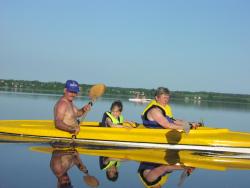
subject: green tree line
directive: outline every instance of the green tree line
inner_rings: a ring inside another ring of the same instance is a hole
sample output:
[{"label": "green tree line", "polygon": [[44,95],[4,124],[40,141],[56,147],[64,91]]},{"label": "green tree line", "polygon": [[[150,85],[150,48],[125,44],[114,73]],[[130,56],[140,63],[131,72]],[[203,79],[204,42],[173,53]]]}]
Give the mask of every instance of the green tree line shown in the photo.
[{"label": "green tree line", "polygon": [[[36,93],[62,94],[64,87],[64,83],[58,82],[44,82],[38,81],[16,80],[12,80],[0,79],[0,90],[5,91]],[[222,93],[210,92],[200,92],[178,91],[171,91],[171,97],[173,100],[198,101],[198,102],[203,101],[228,102],[243,103],[250,103],[250,95]],[[135,97],[136,95],[143,96],[147,98],[153,98],[156,89],[133,88],[111,87],[108,86],[104,95],[104,97],[131,98]],[[88,91],[92,85],[88,84],[80,84],[81,90],[80,95],[85,96],[88,94]]]}]

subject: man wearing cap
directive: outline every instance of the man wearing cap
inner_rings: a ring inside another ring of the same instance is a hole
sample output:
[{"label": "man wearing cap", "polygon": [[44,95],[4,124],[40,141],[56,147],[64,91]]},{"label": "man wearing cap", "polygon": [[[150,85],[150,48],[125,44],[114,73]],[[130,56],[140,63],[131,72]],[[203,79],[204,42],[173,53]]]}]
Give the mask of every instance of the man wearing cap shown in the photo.
[{"label": "man wearing cap", "polygon": [[78,122],[78,118],[82,116],[90,110],[91,106],[92,105],[88,104],[84,106],[80,109],[77,108],[73,103],[74,98],[76,97],[78,92],[80,91],[78,82],[73,80],[67,80],[65,86],[64,90],[64,94],[58,101],[55,105],[54,108],[54,113],[55,127],[58,129],[69,132],[70,133],[75,135],[79,133],[80,129]]}]

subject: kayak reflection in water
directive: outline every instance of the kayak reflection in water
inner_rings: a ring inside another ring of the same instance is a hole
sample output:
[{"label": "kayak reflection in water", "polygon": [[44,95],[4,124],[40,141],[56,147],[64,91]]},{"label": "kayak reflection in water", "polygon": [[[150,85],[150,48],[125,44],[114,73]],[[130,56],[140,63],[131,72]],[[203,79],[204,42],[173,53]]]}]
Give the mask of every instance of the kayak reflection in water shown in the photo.
[{"label": "kayak reflection in water", "polygon": [[141,181],[146,188],[160,188],[167,182],[170,175],[173,171],[178,170],[183,170],[183,172],[180,178],[180,181],[178,185],[180,186],[183,184],[184,180],[185,177],[190,175],[192,172],[194,168],[192,167],[187,167],[183,165],[180,165],[179,160],[180,162],[178,155],[178,151],[167,151],[166,154],[165,159],[168,164],[161,164],[149,162],[141,162],[138,169],[138,174]]},{"label": "kayak reflection in water", "polygon": [[57,187],[60,188],[70,188],[74,187],[72,186],[70,178],[67,172],[71,168],[75,165],[77,166],[79,170],[83,172],[86,175],[83,177],[86,184],[91,187],[98,187],[99,183],[99,182],[94,176],[90,176],[86,167],[81,160],[79,154],[76,149],[72,148],[68,149],[59,149],[57,148],[53,150],[53,151],[50,163],[50,167],[53,172],[57,178],[58,182],[57,183]]},{"label": "kayak reflection in water", "polygon": [[99,159],[99,163],[101,171],[102,170],[106,170],[106,175],[107,179],[114,182],[118,179],[119,173],[118,169],[120,165],[120,161],[121,160],[112,158],[100,156]]},{"label": "kayak reflection in water", "polygon": [[170,105],[168,104],[170,99],[170,92],[167,88],[161,87],[160,87],[156,90],[155,95],[155,99],[150,102],[145,109],[142,114],[142,120],[145,127],[150,128],[167,128],[172,129],[183,130],[188,133],[190,129],[195,128],[196,128],[201,125],[198,123],[188,123],[187,121],[174,119]]}]

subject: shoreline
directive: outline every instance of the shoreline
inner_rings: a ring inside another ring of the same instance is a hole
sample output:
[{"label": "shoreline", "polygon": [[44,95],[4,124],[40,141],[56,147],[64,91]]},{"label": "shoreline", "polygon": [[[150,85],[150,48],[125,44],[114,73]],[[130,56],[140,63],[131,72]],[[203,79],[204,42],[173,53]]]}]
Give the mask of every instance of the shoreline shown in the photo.
[{"label": "shoreline", "polygon": [[[173,98],[172,97],[171,102],[179,104],[177,103],[181,102],[183,104],[192,104],[196,105],[209,104],[223,104],[228,105],[226,104],[237,105],[246,105],[250,107],[250,103],[245,103],[230,101],[232,102],[226,101],[222,101],[214,100],[216,101],[210,100],[192,100],[186,101],[181,98]],[[1,90],[0,88],[0,94],[8,94],[23,95],[27,95],[42,96],[61,97],[63,93],[59,94],[55,93],[50,93],[32,92],[15,91],[11,91]],[[128,100],[131,98],[117,95],[105,95],[100,98],[109,99],[115,99],[120,98],[125,99],[129,102],[134,102]],[[77,96],[77,98],[87,98],[88,100],[88,96],[86,95],[79,95],[81,96]],[[135,101],[134,103],[136,103]]]},{"label": "shoreline", "polygon": [[[183,101],[186,103],[197,103],[210,102],[223,103],[246,104],[250,104],[250,95],[246,94],[219,93],[213,92],[207,92],[199,91],[201,92],[179,91],[171,91],[171,99],[177,101]],[[59,82],[43,82],[37,81],[15,80],[8,80],[0,79],[0,91],[6,92],[23,93],[34,93],[42,95],[55,95],[55,96],[63,94],[64,84]],[[105,98],[116,98],[127,99],[134,98],[139,95],[150,99],[154,98],[154,94],[157,89],[132,88],[112,87],[108,86],[103,96]],[[86,84],[80,84],[80,90],[79,96],[81,97],[88,96],[88,91],[92,85]]]}]

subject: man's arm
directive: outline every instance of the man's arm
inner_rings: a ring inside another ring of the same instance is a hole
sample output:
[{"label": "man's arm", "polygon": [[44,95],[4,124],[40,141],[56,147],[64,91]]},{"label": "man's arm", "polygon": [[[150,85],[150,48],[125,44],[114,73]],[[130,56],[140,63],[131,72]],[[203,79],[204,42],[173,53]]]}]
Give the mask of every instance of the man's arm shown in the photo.
[{"label": "man's arm", "polygon": [[74,157],[74,163],[80,171],[85,172],[83,173],[88,173],[88,169],[87,168],[83,163],[80,157],[78,152],[76,151],[75,150]]},{"label": "man's arm", "polygon": [[178,165],[165,165],[163,164],[161,165],[160,166],[153,169],[146,175],[146,179],[151,182],[156,180],[158,178],[164,174],[168,172],[172,172],[174,170],[181,170],[184,168]]},{"label": "man's arm", "polygon": [[89,110],[90,112],[91,106],[92,105],[88,104],[84,106],[80,109],[76,109],[77,117],[80,117],[86,114],[86,112],[87,114]]},{"label": "man's arm", "polygon": [[186,126],[190,126],[191,129],[195,129],[200,126],[201,126],[199,123],[195,122],[188,122],[184,120],[176,119],[174,119],[174,123],[181,126],[185,127]]},{"label": "man's arm", "polygon": [[183,129],[183,126],[174,124],[175,123],[171,123],[165,118],[167,117],[164,117],[161,111],[157,108],[155,108],[151,109],[148,113],[148,119],[151,119],[155,121],[164,128],[174,129],[181,130]]},{"label": "man's arm", "polygon": [[67,107],[67,105],[64,101],[60,102],[57,106],[55,110],[55,127],[60,130],[66,131],[72,134],[76,132],[77,131],[76,128],[74,128],[64,123],[63,121]]}]

